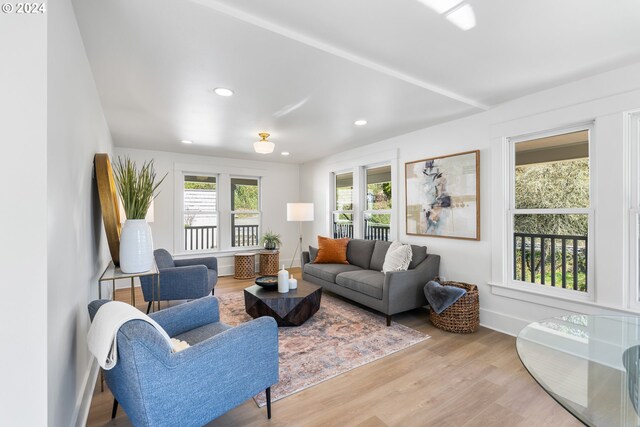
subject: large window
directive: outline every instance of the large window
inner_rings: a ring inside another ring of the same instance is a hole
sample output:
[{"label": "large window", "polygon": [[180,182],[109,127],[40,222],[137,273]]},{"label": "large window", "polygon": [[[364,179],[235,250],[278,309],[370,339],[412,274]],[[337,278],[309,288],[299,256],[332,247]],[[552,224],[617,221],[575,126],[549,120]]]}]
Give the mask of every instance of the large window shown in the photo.
[{"label": "large window", "polygon": [[218,247],[217,178],[217,176],[191,175],[184,175],[183,186],[183,216],[184,230],[183,239],[185,251],[213,249]]},{"label": "large window", "polygon": [[364,225],[364,238],[370,240],[389,240],[389,235],[391,219],[392,199],[391,166],[387,166],[368,168],[366,170],[366,196],[365,210],[363,211]]},{"label": "large window", "polygon": [[353,172],[334,174],[335,202],[334,209],[332,213],[333,219],[333,232],[334,238],[353,237]]},{"label": "large window", "polygon": [[640,307],[640,111],[629,115],[629,138],[628,142],[630,166],[629,171],[630,208],[629,215],[629,228],[630,234],[629,248],[630,286],[631,290],[630,294],[634,299],[631,305],[635,308]]},{"label": "large window", "polygon": [[260,192],[259,179],[255,178],[231,178],[231,243],[233,247],[244,247],[257,246],[259,241],[260,211]]},{"label": "large window", "polygon": [[392,210],[392,166],[388,165],[359,166],[348,172],[333,173],[333,185],[332,230],[334,238],[362,238],[370,240],[391,240]]},{"label": "large window", "polygon": [[550,134],[544,134],[511,139],[511,168],[510,233],[512,237],[510,262],[513,281],[521,283],[532,284],[581,292],[588,292],[590,280],[590,236],[591,232],[589,140],[590,136],[589,126]]}]

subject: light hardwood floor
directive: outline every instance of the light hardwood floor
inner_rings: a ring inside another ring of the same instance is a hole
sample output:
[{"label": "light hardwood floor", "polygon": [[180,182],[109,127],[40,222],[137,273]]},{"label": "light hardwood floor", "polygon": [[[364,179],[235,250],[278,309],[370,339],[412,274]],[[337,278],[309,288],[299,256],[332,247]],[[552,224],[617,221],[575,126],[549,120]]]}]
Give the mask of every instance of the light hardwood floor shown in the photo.
[{"label": "light hardwood floor", "polygon": [[[265,408],[258,408],[251,399],[212,422],[207,426],[347,426],[370,427],[393,426],[578,426],[582,425],[541,389],[521,365],[515,350],[515,338],[484,328],[472,335],[457,335],[438,330],[429,323],[426,310],[420,309],[394,316],[393,320],[431,335],[430,339],[404,350],[353,370],[274,403],[272,420],[267,420]],[[108,389],[101,393],[99,382],[94,390],[87,426],[131,426],[122,408],[114,420],[110,419],[113,398]],[[226,277],[221,279],[216,287],[216,295],[238,291],[251,284],[250,280],[241,281]],[[128,290],[119,290],[115,297],[128,302],[130,297]],[[146,309],[142,296],[140,292],[136,297],[139,308]]]}]

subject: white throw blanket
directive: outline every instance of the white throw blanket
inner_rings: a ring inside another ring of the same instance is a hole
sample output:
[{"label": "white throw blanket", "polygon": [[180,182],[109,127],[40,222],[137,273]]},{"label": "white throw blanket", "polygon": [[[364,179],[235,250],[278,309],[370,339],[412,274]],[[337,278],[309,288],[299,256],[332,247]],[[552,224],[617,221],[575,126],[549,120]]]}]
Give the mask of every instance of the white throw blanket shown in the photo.
[{"label": "white throw blanket", "polygon": [[125,323],[131,320],[142,320],[147,322],[157,329],[173,350],[173,345],[170,338],[164,329],[156,322],[147,315],[127,303],[116,301],[111,301],[101,306],[97,312],[90,327],[87,338],[89,350],[96,358],[99,364],[103,369],[108,370],[112,369],[117,363],[117,334],[120,327]]}]

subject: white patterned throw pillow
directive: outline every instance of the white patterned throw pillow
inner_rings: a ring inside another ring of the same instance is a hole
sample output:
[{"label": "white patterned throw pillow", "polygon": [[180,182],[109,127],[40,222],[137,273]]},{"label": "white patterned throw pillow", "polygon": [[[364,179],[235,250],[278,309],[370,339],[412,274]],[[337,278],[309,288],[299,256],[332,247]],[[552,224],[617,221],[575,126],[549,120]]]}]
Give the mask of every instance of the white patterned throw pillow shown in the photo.
[{"label": "white patterned throw pillow", "polygon": [[391,244],[386,254],[383,266],[382,272],[397,271],[406,271],[412,259],[412,250],[410,244],[403,244],[397,241],[391,242]]}]

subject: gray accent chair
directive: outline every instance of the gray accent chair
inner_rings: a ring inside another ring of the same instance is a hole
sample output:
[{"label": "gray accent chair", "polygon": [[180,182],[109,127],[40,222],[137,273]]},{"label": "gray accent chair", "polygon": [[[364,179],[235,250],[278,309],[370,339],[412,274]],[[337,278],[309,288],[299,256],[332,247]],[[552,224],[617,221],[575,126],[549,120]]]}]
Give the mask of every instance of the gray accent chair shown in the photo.
[{"label": "gray accent chair", "polygon": [[[218,278],[216,257],[205,257],[174,260],[171,254],[164,249],[156,249],[153,254],[160,274],[160,296],[155,295],[155,301],[190,300],[201,298],[214,293],[214,288]],[[154,276],[144,276],[140,278],[141,286],[145,302],[148,302],[147,311],[148,315],[154,296]]]},{"label": "gray accent chair", "polygon": [[355,239],[350,239],[347,248],[347,260],[350,264],[318,264],[312,263],[317,254],[317,249],[313,247],[303,253],[301,262],[303,279],[321,286],[329,291],[378,311],[386,315],[387,326],[390,326],[392,315],[427,305],[423,289],[427,282],[439,275],[440,255],[428,254],[425,246],[412,245],[412,260],[407,271],[381,272],[386,253],[392,242]]}]

